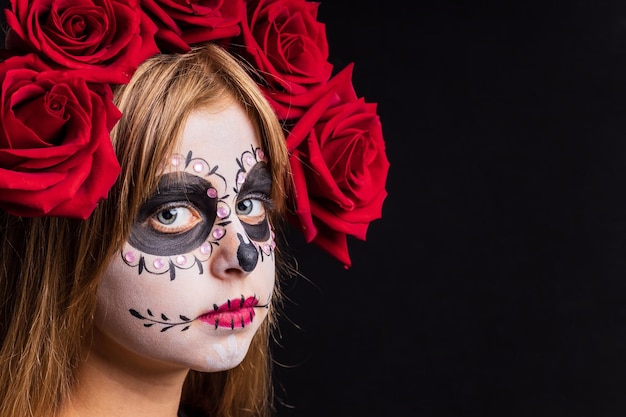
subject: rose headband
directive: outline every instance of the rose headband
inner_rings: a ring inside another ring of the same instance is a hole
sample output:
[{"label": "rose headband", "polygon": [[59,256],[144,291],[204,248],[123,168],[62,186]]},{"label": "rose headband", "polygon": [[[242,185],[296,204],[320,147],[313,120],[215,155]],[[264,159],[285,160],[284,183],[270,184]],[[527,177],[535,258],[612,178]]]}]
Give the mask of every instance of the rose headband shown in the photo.
[{"label": "rose headband", "polygon": [[0,208],[17,216],[51,216],[87,218],[100,200],[106,197],[121,170],[108,135],[121,115],[113,103],[111,85],[127,83],[137,67],[146,59],[158,53],[185,53],[193,44],[214,41],[248,60],[267,78],[260,85],[284,126],[295,187],[294,195],[289,197],[289,222],[304,234],[306,241],[315,243],[348,267],[351,263],[347,245],[348,234],[364,241],[369,223],[381,217],[389,165],[376,105],[356,96],[352,83],[352,63],[333,76],[324,24],[316,20],[319,3],[296,0],[12,0],[5,14],[8,31],[0,65]]}]

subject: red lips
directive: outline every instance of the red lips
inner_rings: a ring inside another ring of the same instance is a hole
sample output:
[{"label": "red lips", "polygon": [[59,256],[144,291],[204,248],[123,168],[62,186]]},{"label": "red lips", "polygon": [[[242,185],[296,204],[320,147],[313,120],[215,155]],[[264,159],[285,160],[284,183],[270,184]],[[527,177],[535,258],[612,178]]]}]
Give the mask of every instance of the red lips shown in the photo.
[{"label": "red lips", "polygon": [[242,328],[251,323],[255,315],[254,307],[259,303],[258,299],[253,296],[246,298],[242,294],[241,298],[230,299],[219,307],[214,303],[214,310],[200,316],[199,320],[208,324],[212,325],[217,329],[218,327],[234,329],[237,328]]}]

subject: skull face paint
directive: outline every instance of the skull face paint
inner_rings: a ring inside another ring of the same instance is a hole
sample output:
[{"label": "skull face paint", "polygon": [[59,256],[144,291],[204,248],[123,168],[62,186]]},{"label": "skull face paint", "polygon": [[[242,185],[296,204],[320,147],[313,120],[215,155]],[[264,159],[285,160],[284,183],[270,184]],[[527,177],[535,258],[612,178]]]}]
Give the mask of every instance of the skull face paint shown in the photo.
[{"label": "skull face paint", "polygon": [[[231,224],[231,215],[234,211],[250,240],[237,232],[238,239],[240,243],[237,253],[240,267],[245,271],[250,272],[255,268],[259,258],[259,252],[263,255],[271,255],[274,247],[267,243],[271,236],[271,231],[266,212],[266,206],[270,205],[271,176],[265,162],[256,159],[263,155],[260,149],[252,148],[250,152],[244,152],[239,161],[244,159],[248,160],[243,167],[252,166],[249,172],[241,171],[237,178],[246,178],[241,190],[234,189],[235,195],[239,196],[235,204],[235,210],[231,210],[225,200],[229,195],[224,193],[222,198],[218,190],[225,187],[213,186],[209,181],[186,172],[165,174],[159,183],[158,189],[140,209],[138,217],[132,228],[128,243],[131,248],[124,252],[124,259],[128,265],[136,265],[140,273],[147,271],[153,274],[169,273],[170,279],[175,279],[177,267],[185,269],[189,259],[202,272],[201,261],[211,253],[213,245],[218,245],[228,230],[227,225]],[[208,166],[205,161],[199,162],[189,151],[184,164],[186,168],[192,161],[197,170],[199,166]],[[188,257],[179,253],[190,253],[199,248],[199,254]],[[175,156],[173,166],[179,166],[179,156]],[[210,240],[210,233],[218,218],[219,220]],[[174,260],[167,257],[174,253],[180,254]],[[148,258],[153,262],[146,264],[146,255],[156,255]],[[217,183],[228,184],[224,179],[218,178]],[[209,175],[215,177],[218,166]],[[257,155],[251,160],[248,155]],[[138,258],[137,250],[141,253]]]},{"label": "skull face paint", "polygon": [[232,103],[218,109],[199,109],[190,114],[182,134],[181,153],[173,155],[165,166],[157,190],[141,207],[122,251],[110,261],[99,285],[94,334],[96,341],[92,353],[120,364],[139,363],[145,366],[170,369],[174,368],[216,371],[232,368],[243,360],[253,336],[267,315],[275,280],[274,235],[269,220],[271,179],[257,132],[240,104]]}]

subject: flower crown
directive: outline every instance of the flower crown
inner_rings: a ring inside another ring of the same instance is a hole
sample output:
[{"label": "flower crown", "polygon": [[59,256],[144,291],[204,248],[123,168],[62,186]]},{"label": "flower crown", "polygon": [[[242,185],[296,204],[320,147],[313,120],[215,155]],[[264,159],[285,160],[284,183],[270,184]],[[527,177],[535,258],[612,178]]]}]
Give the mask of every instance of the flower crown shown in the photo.
[{"label": "flower crown", "polygon": [[149,57],[159,53],[185,53],[195,44],[213,41],[250,62],[265,78],[259,85],[285,127],[285,134],[295,186],[294,195],[289,196],[289,222],[302,232],[307,242],[316,244],[348,267],[351,263],[347,245],[348,234],[364,241],[369,223],[381,217],[389,165],[376,105],[356,96],[352,83],[353,63],[335,74],[328,60],[329,51],[324,24],[317,20],[318,3],[301,0],[72,0],[12,0],[5,12],[7,31],[4,50],[0,50],[0,208],[14,215],[27,217],[48,216],[87,218],[100,200],[105,198],[121,170],[108,134],[122,115],[113,103],[111,85],[127,83],[138,66]]}]

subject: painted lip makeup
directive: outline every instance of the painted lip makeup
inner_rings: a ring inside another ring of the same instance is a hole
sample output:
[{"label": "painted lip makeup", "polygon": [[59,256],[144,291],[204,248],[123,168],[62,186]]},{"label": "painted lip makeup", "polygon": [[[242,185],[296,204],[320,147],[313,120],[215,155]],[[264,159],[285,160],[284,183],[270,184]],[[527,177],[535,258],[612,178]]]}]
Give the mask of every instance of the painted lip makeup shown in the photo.
[{"label": "painted lip makeup", "polygon": [[241,298],[230,299],[225,303],[220,306],[214,303],[213,310],[198,317],[199,320],[208,324],[213,325],[216,329],[220,327],[233,329],[238,328],[243,328],[252,322],[255,315],[254,307],[258,305],[259,300],[253,296],[246,298],[242,294]]}]

